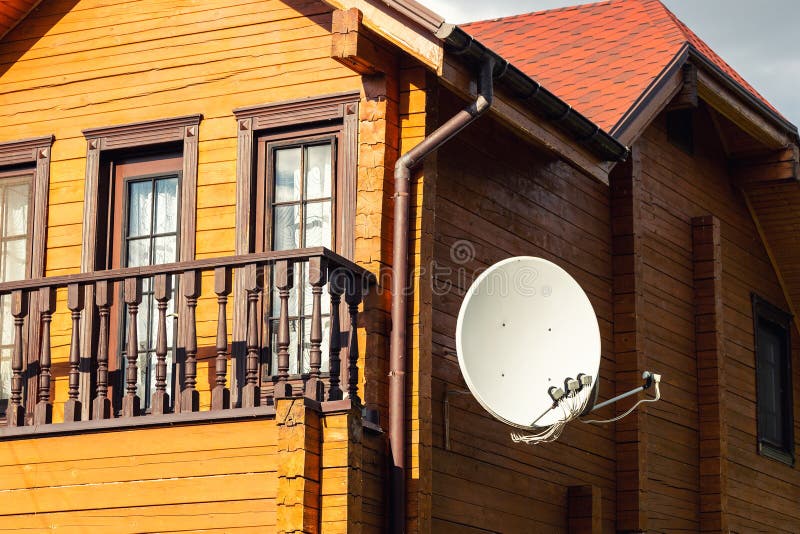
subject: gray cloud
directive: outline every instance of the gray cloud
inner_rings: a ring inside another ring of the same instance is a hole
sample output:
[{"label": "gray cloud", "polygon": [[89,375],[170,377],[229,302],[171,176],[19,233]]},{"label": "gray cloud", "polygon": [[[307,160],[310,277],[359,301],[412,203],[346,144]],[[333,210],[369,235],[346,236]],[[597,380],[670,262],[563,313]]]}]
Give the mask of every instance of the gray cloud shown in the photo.
[{"label": "gray cloud", "polygon": [[[800,99],[796,96],[800,81],[800,55],[795,39],[797,22],[800,17],[800,3],[796,0],[772,0],[761,2],[747,0],[663,0],[668,7],[793,123],[800,124]],[[590,2],[558,0],[420,0],[427,6],[444,16],[447,21],[458,23],[493,18]]]}]

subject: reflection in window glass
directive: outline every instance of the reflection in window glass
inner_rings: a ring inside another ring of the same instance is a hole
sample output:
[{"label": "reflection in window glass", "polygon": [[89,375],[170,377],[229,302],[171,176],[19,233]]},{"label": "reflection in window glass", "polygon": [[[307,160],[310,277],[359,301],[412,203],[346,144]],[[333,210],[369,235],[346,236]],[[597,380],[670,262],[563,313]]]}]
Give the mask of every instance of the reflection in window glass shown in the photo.
[{"label": "reflection in window glass", "polygon": [[[26,176],[13,176],[0,179],[0,282],[5,282],[23,279],[27,274],[29,232],[30,179]],[[10,296],[1,296],[0,301],[0,412],[4,412],[10,395],[11,361],[14,339],[13,319],[10,306]]]},{"label": "reflection in window glass", "polygon": [[[128,182],[127,193],[128,226],[124,229],[127,243],[125,266],[130,267],[178,262],[178,179],[173,176],[163,176]],[[143,294],[137,318],[138,330],[138,368],[137,393],[144,408],[149,407],[155,387],[155,350],[157,331],[157,302],[153,295],[153,279],[145,279],[143,283]],[[167,323],[167,384],[171,384],[174,358],[173,328],[174,320],[168,318]],[[127,369],[126,338],[122,347],[123,352],[122,369]],[[168,303],[167,314],[174,314],[174,296]],[[173,289],[176,280],[173,276]],[[124,318],[127,322],[127,310]],[[125,327],[126,336],[129,330]]]},{"label": "reflection in window glass", "polygon": [[[277,148],[272,151],[274,175],[273,180],[272,219],[272,250],[285,250],[312,247],[322,247],[333,248],[333,223],[334,145],[332,139]],[[289,304],[290,326],[290,374],[308,373],[309,369],[311,312],[312,308],[311,291],[305,264],[295,264],[295,283],[290,293]],[[276,330],[280,307],[277,290],[272,292],[271,318],[272,344],[271,371],[273,375],[277,373],[277,359]],[[329,365],[327,360],[330,304],[327,298],[323,298],[323,324],[322,371],[327,372]]]}]

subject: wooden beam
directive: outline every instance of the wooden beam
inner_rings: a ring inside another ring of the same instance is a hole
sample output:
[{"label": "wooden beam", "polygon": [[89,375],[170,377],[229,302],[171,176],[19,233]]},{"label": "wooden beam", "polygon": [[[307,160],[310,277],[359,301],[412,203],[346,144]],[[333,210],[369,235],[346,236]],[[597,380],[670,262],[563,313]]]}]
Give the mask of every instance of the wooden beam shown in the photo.
[{"label": "wooden beam", "polygon": [[713,215],[692,218],[693,268],[695,322],[695,348],[697,364],[697,381],[699,448],[700,532],[728,532],[727,432],[726,410],[725,345],[722,287],[722,262],[720,221]]},{"label": "wooden beam", "polygon": [[667,107],[668,110],[691,109],[697,108],[699,104],[697,85],[697,70],[696,66],[688,62],[683,65],[681,70],[682,76],[682,83],[678,92]]},{"label": "wooden beam", "polygon": [[697,74],[697,83],[698,95],[711,106],[743,130],[766,146],[773,149],[781,149],[787,146],[790,140],[787,134],[772,124],[760,113],[756,111],[749,105],[709,74],[699,70]]},{"label": "wooden beam", "polygon": [[341,63],[362,75],[371,75],[380,73],[393,72],[396,68],[397,62],[396,55],[382,38],[364,26],[362,12],[355,8],[344,10],[334,10],[332,18],[332,36],[331,57]]},{"label": "wooden beam", "polygon": [[585,486],[569,486],[567,495],[568,505],[568,531],[572,534],[602,534],[602,511],[601,492],[600,488],[596,486],[587,485]]},{"label": "wooden beam", "polygon": [[737,184],[742,187],[761,184],[762,185],[772,184],[779,182],[796,181],[800,180],[800,153],[797,145],[792,144],[785,148],[769,152],[765,154],[740,158],[734,158],[730,160],[730,172]]}]

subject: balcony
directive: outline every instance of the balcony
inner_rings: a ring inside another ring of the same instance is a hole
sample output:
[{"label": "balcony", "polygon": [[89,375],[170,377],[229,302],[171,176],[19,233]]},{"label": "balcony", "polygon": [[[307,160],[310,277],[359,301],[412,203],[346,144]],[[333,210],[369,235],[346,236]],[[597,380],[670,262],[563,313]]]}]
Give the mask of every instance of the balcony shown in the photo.
[{"label": "balcony", "polygon": [[[15,341],[11,357],[10,397],[6,411],[6,426],[0,430],[0,439],[131,427],[154,426],[274,415],[275,399],[302,397],[315,404],[348,399],[348,405],[359,405],[359,348],[357,328],[360,303],[376,278],[369,272],[325,248],[307,248],[53,277],[0,284],[0,296],[10,297]],[[70,334],[63,360],[54,365],[53,317],[61,317]],[[198,354],[203,353],[210,368],[209,388],[198,387]],[[55,402],[55,379],[65,381],[66,398]],[[241,369],[238,381],[231,378],[231,355]],[[307,335],[293,333],[301,320]],[[261,373],[272,359],[271,374]],[[198,349],[198,324],[204,332]],[[242,334],[229,336],[231,325]],[[125,358],[125,354],[142,354],[146,357]],[[204,312],[198,320],[198,304]],[[206,400],[201,409],[201,390]],[[139,315],[148,313],[146,322]]]}]

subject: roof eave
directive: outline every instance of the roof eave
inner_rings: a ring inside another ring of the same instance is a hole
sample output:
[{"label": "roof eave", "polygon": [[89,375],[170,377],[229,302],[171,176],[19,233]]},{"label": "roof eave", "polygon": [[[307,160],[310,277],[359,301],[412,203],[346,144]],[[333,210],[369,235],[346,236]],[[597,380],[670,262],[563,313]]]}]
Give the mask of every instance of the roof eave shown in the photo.
[{"label": "roof eave", "polygon": [[455,25],[443,23],[434,34],[444,42],[445,50],[466,60],[471,63],[478,63],[487,56],[492,57],[496,63],[495,77],[513,96],[528,103],[536,114],[555,125],[601,160],[615,162],[624,161],[630,152],[627,147],[558,97],[496,53]]}]

